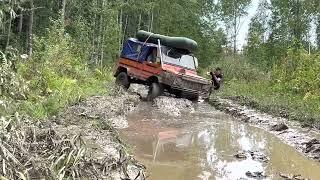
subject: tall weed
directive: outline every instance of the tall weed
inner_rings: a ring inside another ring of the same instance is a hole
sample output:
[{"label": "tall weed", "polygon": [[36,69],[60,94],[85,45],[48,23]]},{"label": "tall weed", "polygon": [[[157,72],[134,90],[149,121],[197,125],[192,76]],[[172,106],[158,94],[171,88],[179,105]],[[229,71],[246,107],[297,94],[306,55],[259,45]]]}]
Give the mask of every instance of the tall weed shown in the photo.
[{"label": "tall weed", "polygon": [[268,76],[267,74],[255,66],[251,64],[246,61],[245,57],[239,55],[239,56],[234,57],[232,56],[228,56],[219,61],[212,63],[212,64],[206,71],[210,71],[218,67],[220,67],[221,68],[224,75],[224,80],[228,82],[229,81],[244,81],[249,82],[254,81],[265,80]]},{"label": "tall weed", "polygon": [[48,36],[46,37],[35,39],[35,49],[34,56],[26,62],[19,64],[19,73],[28,81],[30,92],[28,101],[22,103],[21,110],[37,118],[41,118],[55,114],[62,108],[71,103],[74,103],[80,100],[84,97],[100,93],[106,93],[105,83],[112,80],[112,74],[108,68],[100,69],[89,68],[85,60],[80,52],[78,52],[76,46],[68,35],[63,35],[58,25],[48,30]]},{"label": "tall weed", "polygon": [[275,90],[280,91],[292,93],[302,95],[305,101],[320,101],[320,74],[319,76],[320,68],[320,58],[318,54],[314,55],[309,55],[306,51],[302,50],[295,51],[293,50],[289,50],[286,57],[282,61],[281,65],[275,66],[273,72],[274,81],[273,82],[274,86],[273,86]]}]

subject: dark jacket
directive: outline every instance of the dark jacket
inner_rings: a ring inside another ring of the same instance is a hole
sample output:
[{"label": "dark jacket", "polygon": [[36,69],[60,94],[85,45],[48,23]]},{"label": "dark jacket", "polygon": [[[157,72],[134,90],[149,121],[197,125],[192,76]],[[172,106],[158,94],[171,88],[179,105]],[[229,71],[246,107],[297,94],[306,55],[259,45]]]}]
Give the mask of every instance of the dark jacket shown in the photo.
[{"label": "dark jacket", "polygon": [[[223,77],[223,75],[221,74],[216,75],[214,72],[210,72],[211,77],[214,89],[217,90],[221,87],[220,86],[221,80]],[[220,81],[218,80],[219,78],[220,80]]]}]

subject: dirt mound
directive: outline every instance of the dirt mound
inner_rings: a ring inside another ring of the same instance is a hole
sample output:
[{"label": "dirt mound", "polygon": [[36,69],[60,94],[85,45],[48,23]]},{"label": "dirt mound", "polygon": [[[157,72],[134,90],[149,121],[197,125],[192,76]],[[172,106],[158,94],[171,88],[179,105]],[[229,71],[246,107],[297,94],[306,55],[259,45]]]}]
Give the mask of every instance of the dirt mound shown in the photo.
[{"label": "dirt mound", "polygon": [[161,97],[155,99],[154,102],[154,106],[159,109],[159,111],[176,117],[181,115],[182,112],[194,112],[194,108],[192,104],[192,101],[185,99],[177,99],[177,98],[161,96]]},{"label": "dirt mound", "polygon": [[50,179],[145,179],[144,171],[145,167],[141,165],[127,153],[125,147],[119,138],[115,127],[122,128],[126,126],[126,121],[124,117],[126,113],[134,109],[139,100],[139,96],[126,93],[119,90],[109,96],[95,96],[69,108],[56,117],[38,123],[26,117],[22,118],[18,115],[14,117],[1,117],[0,126],[0,160],[3,166],[0,169],[0,174],[9,179],[39,179],[43,178]]},{"label": "dirt mound", "polygon": [[124,116],[129,112],[135,109],[140,101],[138,95],[131,93],[129,93],[120,88],[116,88],[112,90],[113,94],[106,96],[94,96],[87,99],[80,103],[69,108],[61,115],[64,117],[59,119],[69,119],[61,121],[61,122],[69,124],[74,124],[72,123],[78,124],[78,119],[73,117],[80,116],[91,119],[100,119],[107,122],[115,128],[119,129],[128,127],[128,125]]},{"label": "dirt mound", "polygon": [[273,131],[283,131],[288,129],[288,126],[286,124],[282,123],[277,123],[279,124],[272,125],[270,126],[270,130]]},{"label": "dirt mound", "polygon": [[313,158],[320,160],[320,141],[316,139],[313,139],[305,143],[303,143],[305,146],[304,152],[306,153],[310,153]]},{"label": "dirt mound", "polygon": [[148,86],[137,84],[131,84],[129,90],[129,91],[137,94],[142,98],[146,98],[148,94],[149,88]]}]

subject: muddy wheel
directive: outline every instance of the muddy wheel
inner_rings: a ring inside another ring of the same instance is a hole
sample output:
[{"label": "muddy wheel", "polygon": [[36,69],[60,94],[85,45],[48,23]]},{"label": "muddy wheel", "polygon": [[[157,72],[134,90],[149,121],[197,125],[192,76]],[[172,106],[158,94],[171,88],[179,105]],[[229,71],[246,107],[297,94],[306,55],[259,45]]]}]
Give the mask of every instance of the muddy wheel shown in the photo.
[{"label": "muddy wheel", "polygon": [[172,94],[174,94],[176,98],[182,98],[182,91],[178,90],[174,90],[173,89]]},{"label": "muddy wheel", "polygon": [[120,85],[121,86],[126,89],[128,89],[130,87],[130,83],[129,78],[127,74],[128,73],[122,72],[121,72],[117,75],[116,80],[116,84]]},{"label": "muddy wheel", "polygon": [[156,83],[152,83],[149,87],[149,91],[147,96],[147,100],[150,101],[151,101],[157,97],[161,95],[162,95],[163,91],[163,89],[161,85],[162,84]]},{"label": "muddy wheel", "polygon": [[199,96],[198,95],[194,95],[188,98],[188,99],[192,101],[198,101],[199,100]]}]

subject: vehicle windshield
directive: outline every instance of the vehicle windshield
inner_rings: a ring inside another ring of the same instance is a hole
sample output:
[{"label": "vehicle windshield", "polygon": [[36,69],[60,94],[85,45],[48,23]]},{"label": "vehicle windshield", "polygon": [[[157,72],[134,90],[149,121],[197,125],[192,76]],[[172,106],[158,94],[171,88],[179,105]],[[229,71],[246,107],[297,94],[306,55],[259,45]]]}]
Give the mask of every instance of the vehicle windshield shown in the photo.
[{"label": "vehicle windshield", "polygon": [[189,69],[196,69],[195,60],[195,58],[191,55],[187,54],[185,51],[172,48],[167,48],[163,47],[162,49],[163,59],[163,63],[169,64],[176,65]]}]

